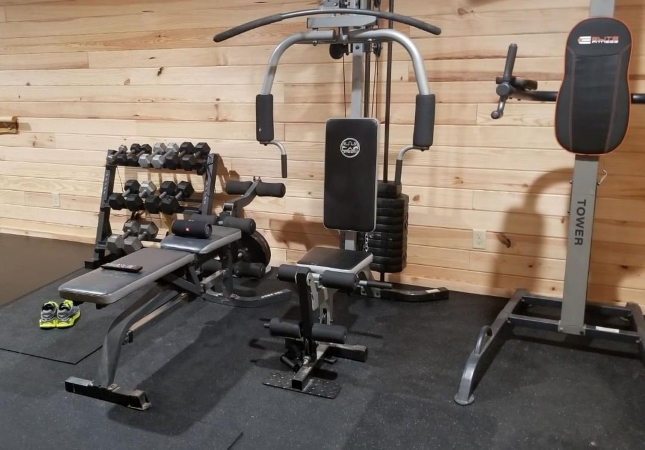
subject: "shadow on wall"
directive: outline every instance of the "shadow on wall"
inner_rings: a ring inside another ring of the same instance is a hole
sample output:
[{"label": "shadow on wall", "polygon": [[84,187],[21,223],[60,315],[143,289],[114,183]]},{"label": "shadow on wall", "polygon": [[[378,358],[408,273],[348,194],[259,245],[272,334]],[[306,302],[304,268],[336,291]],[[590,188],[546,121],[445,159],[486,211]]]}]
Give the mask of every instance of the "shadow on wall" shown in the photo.
[{"label": "shadow on wall", "polygon": [[[502,288],[509,289],[509,297],[515,289],[523,288],[535,293],[546,295],[554,295],[554,291],[558,290],[559,281],[556,280],[550,288],[550,293],[544,290],[545,282],[540,270],[542,259],[554,257],[544,250],[548,236],[546,221],[538,203],[541,194],[550,186],[563,184],[563,180],[571,177],[572,169],[564,168],[546,173],[534,181],[528,192],[527,198],[523,205],[510,209],[506,212],[505,221],[502,227],[503,232],[497,233],[497,238],[508,250],[503,254],[498,255],[496,266],[493,271],[494,275],[492,286],[496,288]],[[521,256],[519,260],[528,265],[529,272],[532,276],[522,276],[526,268],[513,264],[516,255],[524,255],[526,251],[520,251],[521,239],[517,233],[523,225],[517,223],[518,219],[531,221],[529,242],[534,241],[534,249],[529,256]],[[509,275],[521,276],[522,280],[518,282],[509,282]],[[563,216],[561,221],[566,229],[567,218]],[[512,236],[518,236],[517,243]],[[508,262],[507,255],[511,255]]]},{"label": "shadow on wall", "polygon": [[300,213],[296,213],[288,220],[270,219],[270,227],[273,239],[277,242],[282,244],[286,251],[286,260],[289,262],[298,260],[307,251],[316,246],[338,247],[339,237],[338,231],[326,229],[320,221],[314,221]]}]

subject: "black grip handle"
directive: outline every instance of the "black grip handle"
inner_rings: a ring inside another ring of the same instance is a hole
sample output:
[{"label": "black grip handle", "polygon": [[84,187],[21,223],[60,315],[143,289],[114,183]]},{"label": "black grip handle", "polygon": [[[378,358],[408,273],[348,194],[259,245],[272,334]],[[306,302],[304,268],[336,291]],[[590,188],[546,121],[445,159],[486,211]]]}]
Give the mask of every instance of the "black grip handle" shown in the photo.
[{"label": "black grip handle", "polygon": [[347,336],[347,331],[346,327],[338,325],[323,324],[319,323],[315,323],[312,327],[312,336],[314,340],[324,342],[340,344],[344,344],[346,340]]},{"label": "black grip handle", "polygon": [[225,192],[229,195],[242,195],[246,193],[253,183],[249,181],[245,182],[231,180],[226,182],[225,188]]},{"label": "black grip handle", "polygon": [[325,287],[336,289],[345,290],[353,290],[356,286],[358,282],[358,278],[356,274],[352,273],[346,273],[331,271],[324,271],[320,277],[320,283]]},{"label": "black grip handle", "polygon": [[506,61],[504,70],[502,78],[502,82],[512,82],[512,76],[518,48],[517,44],[510,44],[508,49]]},{"label": "black grip handle", "polygon": [[420,94],[416,96],[415,120],[414,124],[413,145],[418,148],[425,149],[429,148],[433,143],[435,116],[436,98],[434,94],[422,95]]},{"label": "black grip handle", "polygon": [[171,227],[171,232],[178,236],[202,239],[206,239],[210,237],[212,233],[212,226],[205,221],[191,220],[173,220]]},{"label": "black grip handle", "polygon": [[232,217],[233,216],[224,216],[221,221],[223,226],[238,229],[247,234],[251,234],[255,232],[256,228],[256,224],[253,219]]},{"label": "black grip handle", "polygon": [[286,193],[286,186],[282,183],[270,183],[260,182],[257,186],[256,191],[257,195],[263,197],[273,197],[282,198]]},{"label": "black grip handle", "polygon": [[256,28],[264,26],[284,20],[282,14],[273,15],[258,19],[252,21],[238,26],[225,31],[214,36],[213,40],[216,42],[221,42]]},{"label": "black grip handle", "polygon": [[282,178],[286,178],[288,177],[287,162],[287,155],[281,155],[281,166]]},{"label": "black grip handle", "polygon": [[274,336],[292,338],[297,339],[301,338],[301,331],[299,323],[293,321],[283,320],[277,318],[273,318],[269,323],[268,327],[271,335]]},{"label": "black grip handle", "polygon": [[259,143],[268,143],[275,140],[273,107],[273,94],[258,94],[256,97],[256,138]]},{"label": "black grip handle", "polygon": [[310,272],[310,269],[300,266],[295,265],[283,264],[278,269],[277,276],[278,280],[289,282],[295,282],[296,276],[299,273],[306,273]]},{"label": "black grip handle", "polygon": [[394,182],[396,187],[397,186],[401,184],[402,177],[403,161],[404,160],[401,160],[397,159],[395,169],[395,177]]}]

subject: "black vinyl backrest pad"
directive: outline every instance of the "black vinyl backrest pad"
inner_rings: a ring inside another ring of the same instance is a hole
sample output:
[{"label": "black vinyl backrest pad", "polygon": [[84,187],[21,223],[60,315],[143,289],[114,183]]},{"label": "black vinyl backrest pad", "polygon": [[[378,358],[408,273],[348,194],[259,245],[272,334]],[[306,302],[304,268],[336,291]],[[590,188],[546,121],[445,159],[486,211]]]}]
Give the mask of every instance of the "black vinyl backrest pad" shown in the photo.
[{"label": "black vinyl backrest pad", "polygon": [[593,18],[582,21],[574,27],[568,38],[565,59],[565,74],[557,100],[555,120],[556,137],[561,146],[567,150],[577,154],[594,155],[606,154],[618,147],[624,138],[628,127],[631,98],[628,79],[629,64],[631,55],[632,41],[630,30],[621,21],[611,18]]},{"label": "black vinyl backrest pad", "polygon": [[376,223],[376,202],[378,147],[378,120],[369,118],[341,118],[328,120],[326,129],[324,194],[324,224],[326,228],[349,231],[368,232],[374,230]]}]

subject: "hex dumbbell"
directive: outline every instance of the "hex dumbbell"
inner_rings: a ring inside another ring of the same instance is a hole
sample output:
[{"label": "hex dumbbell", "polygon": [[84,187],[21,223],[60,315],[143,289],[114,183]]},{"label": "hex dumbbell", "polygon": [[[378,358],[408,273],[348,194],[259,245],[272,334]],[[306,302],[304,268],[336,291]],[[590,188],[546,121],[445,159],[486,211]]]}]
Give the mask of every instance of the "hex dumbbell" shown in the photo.
[{"label": "hex dumbbell", "polygon": [[159,230],[156,224],[152,223],[148,223],[141,226],[140,232],[135,236],[131,235],[124,239],[123,246],[122,247],[126,254],[133,253],[143,248],[143,241],[148,240],[154,239],[156,237]]},{"label": "hex dumbbell", "polygon": [[155,155],[152,160],[152,164],[153,168],[157,169],[161,169],[165,167],[166,158],[169,154],[179,152],[179,146],[175,143],[168,144],[165,152]]},{"label": "hex dumbbell", "polygon": [[124,153],[120,153],[117,157],[116,160],[116,164],[124,166],[128,165],[128,161],[131,156],[131,154],[140,152],[139,151],[141,146],[138,144],[132,144],[129,150]]},{"label": "hex dumbbell", "polygon": [[201,142],[194,146],[194,152],[186,155],[182,156],[181,161],[181,168],[187,171],[191,171],[197,169],[198,164],[203,164],[203,160],[207,157],[211,150],[210,146],[206,142]]},{"label": "hex dumbbell", "polygon": [[141,183],[139,190],[135,193],[131,193],[125,196],[125,206],[129,211],[133,212],[140,211],[144,209],[144,199],[155,193],[157,188],[155,184],[151,181],[145,181]]},{"label": "hex dumbbell", "polygon": [[140,157],[138,162],[140,167],[145,168],[152,167],[152,161],[154,157],[158,155],[162,155],[166,152],[167,148],[164,143],[156,143],[153,148],[152,153],[144,154]]},{"label": "hex dumbbell", "polygon": [[115,164],[119,155],[126,153],[128,150],[127,146],[123,145],[120,145],[118,149],[119,150],[112,150],[108,151],[108,155],[106,159],[106,164],[112,165]]},{"label": "hex dumbbell", "polygon": [[174,170],[178,169],[181,165],[181,161],[184,156],[193,154],[195,150],[195,146],[190,142],[183,142],[180,147],[178,152],[174,152],[166,155],[165,160],[165,167],[169,169]]},{"label": "hex dumbbell", "polygon": [[136,180],[129,180],[124,184],[124,193],[114,193],[110,195],[108,199],[108,203],[111,209],[116,210],[122,210],[126,205],[125,198],[131,194],[137,194],[140,188],[140,183]]},{"label": "hex dumbbell", "polygon": [[132,235],[138,235],[141,229],[141,224],[135,220],[129,220],[124,223],[123,227],[124,235],[119,235],[113,234],[107,239],[106,246],[110,253],[115,254],[119,253],[124,247],[125,239]]},{"label": "hex dumbbell", "polygon": [[152,147],[148,144],[144,144],[139,146],[139,151],[133,152],[128,154],[127,163],[128,166],[139,166],[139,159],[144,155],[152,153]]},{"label": "hex dumbbell", "polygon": [[164,181],[161,185],[159,190],[159,194],[147,197],[144,206],[146,211],[153,214],[159,214],[161,210],[161,204],[164,198],[176,195],[177,191],[177,184],[171,181]]},{"label": "hex dumbbell", "polygon": [[163,198],[160,207],[161,212],[168,215],[172,215],[178,212],[180,212],[181,206],[178,202],[187,199],[191,197],[195,191],[191,183],[186,181],[183,181],[178,184],[177,189],[178,192],[172,196],[167,196]]}]

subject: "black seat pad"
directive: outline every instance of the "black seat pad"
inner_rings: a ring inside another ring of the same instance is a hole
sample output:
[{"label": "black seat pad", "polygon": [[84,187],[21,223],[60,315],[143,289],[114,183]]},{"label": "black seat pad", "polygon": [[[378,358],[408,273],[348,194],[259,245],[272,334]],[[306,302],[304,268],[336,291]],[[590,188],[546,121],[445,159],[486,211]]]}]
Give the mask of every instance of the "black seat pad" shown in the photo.
[{"label": "black seat pad", "polygon": [[631,55],[632,41],[630,30],[621,21],[611,18],[592,18],[583,21],[574,27],[568,38],[565,59],[565,74],[557,100],[555,124],[556,138],[562,147],[574,153],[588,155],[599,155],[611,152],[623,141],[628,125],[631,100],[628,78],[629,64]]}]

